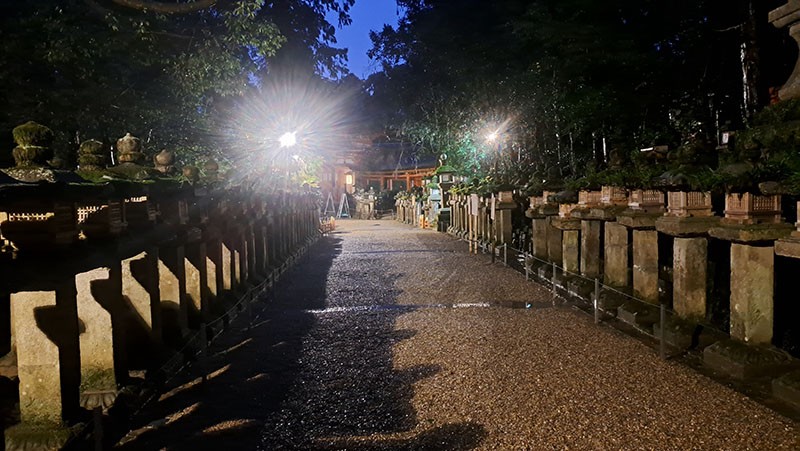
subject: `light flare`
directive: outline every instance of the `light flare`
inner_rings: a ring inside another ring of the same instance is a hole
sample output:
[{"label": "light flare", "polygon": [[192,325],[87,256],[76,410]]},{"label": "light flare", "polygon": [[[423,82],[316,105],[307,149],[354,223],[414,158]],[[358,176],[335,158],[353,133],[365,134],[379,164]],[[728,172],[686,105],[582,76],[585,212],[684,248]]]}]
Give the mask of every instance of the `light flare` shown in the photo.
[{"label": "light flare", "polygon": [[358,135],[360,123],[359,114],[358,89],[298,75],[294,76],[276,76],[232,108],[232,115],[226,129],[227,142],[235,158],[234,165],[245,182],[267,189],[288,189],[292,186],[300,186],[296,182],[303,171],[313,170],[320,158],[332,157],[354,148],[353,138]]},{"label": "light flare", "polygon": [[297,143],[297,132],[285,132],[279,139],[280,147],[284,148],[287,147],[294,147]]}]

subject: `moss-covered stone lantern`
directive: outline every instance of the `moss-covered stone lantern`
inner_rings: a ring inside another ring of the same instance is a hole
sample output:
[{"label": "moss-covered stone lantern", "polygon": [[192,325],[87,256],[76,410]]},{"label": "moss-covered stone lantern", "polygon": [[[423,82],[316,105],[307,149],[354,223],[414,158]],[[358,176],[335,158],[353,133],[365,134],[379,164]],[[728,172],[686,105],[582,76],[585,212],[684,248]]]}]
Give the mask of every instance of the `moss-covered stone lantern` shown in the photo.
[{"label": "moss-covered stone lantern", "polygon": [[53,157],[53,153],[51,147],[54,137],[53,132],[47,127],[32,121],[30,121],[13,129],[12,133],[14,140],[17,145],[12,152],[17,168],[31,168],[44,167],[48,166],[47,161]]},{"label": "moss-covered stone lantern", "polygon": [[54,157],[51,147],[54,137],[53,132],[46,126],[31,121],[14,128],[12,132],[13,138],[17,145],[11,153],[15,162],[15,167],[4,171],[10,176],[20,181],[27,182],[55,181],[55,175],[48,162]]},{"label": "moss-covered stone lantern", "polygon": [[101,171],[105,169],[109,163],[109,152],[107,152],[103,143],[97,140],[90,139],[81,143],[78,152],[78,159],[79,169],[82,171]]},{"label": "moss-covered stone lantern", "polygon": [[143,148],[141,140],[128,133],[123,137],[119,139],[116,144],[118,165],[110,169],[110,171],[121,177],[134,180],[143,180],[152,178],[159,173],[151,168],[143,166],[145,160],[145,156],[142,150]]}]

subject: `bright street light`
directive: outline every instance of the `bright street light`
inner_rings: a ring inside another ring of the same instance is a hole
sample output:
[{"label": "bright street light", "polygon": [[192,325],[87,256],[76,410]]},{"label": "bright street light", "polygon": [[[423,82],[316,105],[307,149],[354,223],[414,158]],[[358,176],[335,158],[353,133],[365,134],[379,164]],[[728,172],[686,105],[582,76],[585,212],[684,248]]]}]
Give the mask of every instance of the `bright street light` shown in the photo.
[{"label": "bright street light", "polygon": [[282,135],[279,139],[280,147],[293,147],[297,142],[296,132],[287,132]]},{"label": "bright street light", "polygon": [[499,134],[496,130],[495,132],[488,133],[486,137],[487,141],[492,142],[494,142],[499,136]]}]

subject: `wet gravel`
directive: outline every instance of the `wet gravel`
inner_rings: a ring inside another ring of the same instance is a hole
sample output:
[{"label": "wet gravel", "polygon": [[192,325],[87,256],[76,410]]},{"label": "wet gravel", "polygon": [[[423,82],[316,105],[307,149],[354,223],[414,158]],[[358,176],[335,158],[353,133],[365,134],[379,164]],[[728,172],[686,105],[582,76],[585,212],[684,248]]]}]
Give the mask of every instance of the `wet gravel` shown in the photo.
[{"label": "wet gravel", "polygon": [[[140,415],[118,449],[312,449],[390,450],[533,449],[704,449],[759,450],[800,449],[799,425],[677,363],[661,361],[652,349],[609,328],[595,326],[588,317],[571,309],[550,307],[549,291],[483,256],[469,256],[466,245],[442,234],[417,230],[389,221],[342,221],[338,232],[324,239],[312,250],[313,255],[286,275],[268,305],[264,321],[251,331],[231,332],[217,344],[210,362],[179,380],[174,389]],[[512,309],[495,307],[512,303],[529,303],[542,308]],[[196,379],[203,373],[211,376],[205,384]]]}]

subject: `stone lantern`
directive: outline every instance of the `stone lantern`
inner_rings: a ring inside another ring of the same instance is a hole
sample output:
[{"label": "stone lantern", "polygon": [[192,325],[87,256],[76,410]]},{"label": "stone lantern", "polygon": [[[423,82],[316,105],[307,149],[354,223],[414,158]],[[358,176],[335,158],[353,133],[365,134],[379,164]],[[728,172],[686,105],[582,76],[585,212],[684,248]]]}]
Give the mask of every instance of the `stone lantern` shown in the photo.
[{"label": "stone lantern", "polygon": [[119,139],[116,144],[117,153],[116,158],[119,164],[109,170],[117,175],[127,179],[138,180],[143,180],[152,178],[157,173],[154,169],[143,166],[146,157],[142,151],[142,144],[140,139],[133,136],[128,132],[124,137]]},{"label": "stone lantern", "polygon": [[78,152],[78,162],[80,170],[85,171],[101,171],[105,169],[109,162],[109,154],[102,142],[91,139],[81,143]]},{"label": "stone lantern", "polygon": [[219,169],[220,169],[219,165],[214,159],[206,161],[203,168],[206,179],[211,182],[219,181]]},{"label": "stone lantern", "polygon": [[455,172],[454,168],[445,165],[440,167],[436,170],[436,174],[439,179],[439,185],[442,191],[443,205],[449,205],[449,191],[455,183]]},{"label": "stone lantern", "polygon": [[30,121],[13,129],[12,133],[14,140],[17,145],[13,150],[13,157],[18,168],[31,168],[46,167],[48,159],[52,158],[52,150],[50,147],[54,138],[53,132],[47,127],[37,123]]},{"label": "stone lantern", "polygon": [[[771,24],[778,28],[784,28],[788,27],[790,35],[797,41],[800,47],[800,0],[789,0],[786,4],[770,12],[768,17]],[[787,81],[779,91],[779,99],[786,100],[800,97],[800,60],[798,60],[792,73]]]},{"label": "stone lantern", "polygon": [[199,181],[200,177],[199,169],[195,166],[184,166],[182,169],[182,175],[188,182],[193,184]]},{"label": "stone lantern", "polygon": [[55,181],[55,175],[48,162],[53,158],[53,152],[51,147],[54,137],[53,132],[46,126],[31,121],[14,128],[12,132],[13,138],[17,146],[13,149],[12,154],[16,167],[4,171],[10,176],[20,181],[26,182]]},{"label": "stone lantern", "polygon": [[177,169],[174,165],[175,161],[174,153],[168,150],[164,149],[153,157],[154,163],[156,170],[162,174],[168,175],[172,175],[177,173]]}]

